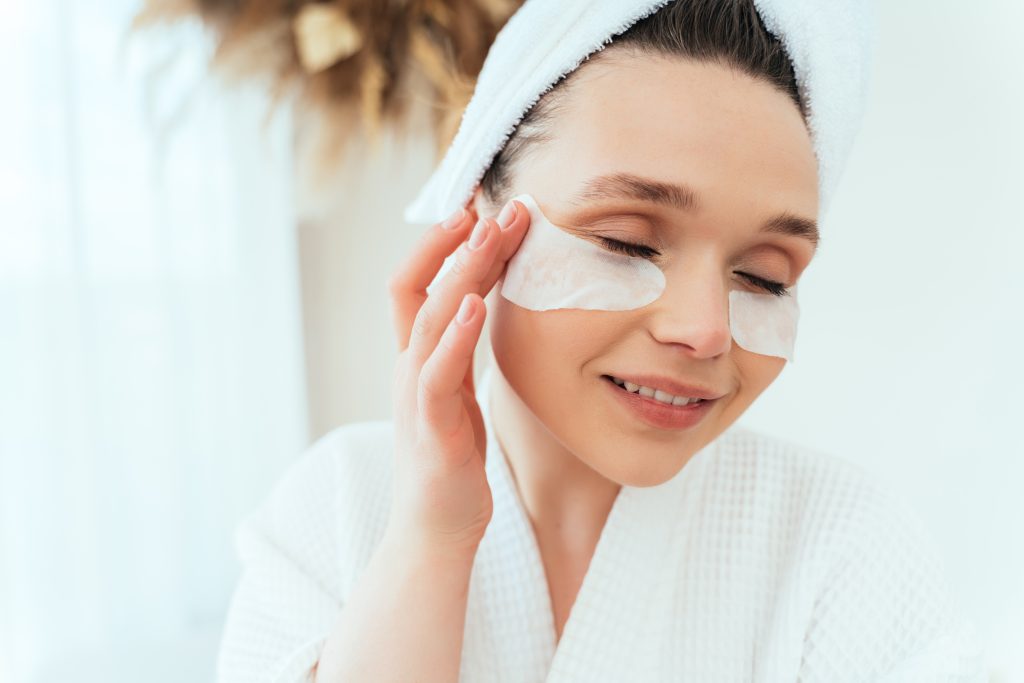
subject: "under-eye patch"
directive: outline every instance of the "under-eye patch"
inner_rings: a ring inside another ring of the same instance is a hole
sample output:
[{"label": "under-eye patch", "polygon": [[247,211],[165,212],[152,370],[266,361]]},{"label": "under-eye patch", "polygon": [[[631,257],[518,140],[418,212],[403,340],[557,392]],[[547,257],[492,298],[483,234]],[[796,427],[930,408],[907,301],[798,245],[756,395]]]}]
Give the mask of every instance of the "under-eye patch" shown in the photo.
[{"label": "under-eye patch", "polygon": [[[556,226],[549,221],[529,193],[513,197],[527,207],[531,218],[530,226],[518,250],[509,261],[500,286],[501,295],[517,305],[531,310],[578,309],[616,311],[640,308],[657,300],[665,290],[666,280],[662,270],[647,259],[612,252]],[[788,295],[781,296],[733,290],[729,295],[729,318],[732,337],[741,348],[758,354],[776,356],[792,361],[799,313],[795,286]]]}]

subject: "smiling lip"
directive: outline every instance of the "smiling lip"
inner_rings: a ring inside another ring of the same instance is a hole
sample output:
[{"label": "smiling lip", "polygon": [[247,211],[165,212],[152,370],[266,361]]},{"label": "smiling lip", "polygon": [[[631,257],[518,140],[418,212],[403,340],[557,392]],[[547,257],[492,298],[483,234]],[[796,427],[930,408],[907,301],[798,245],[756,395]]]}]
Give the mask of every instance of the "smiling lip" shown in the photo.
[{"label": "smiling lip", "polygon": [[[684,405],[674,405],[660,401],[655,398],[633,393],[614,383],[609,375],[604,375],[601,379],[611,393],[612,398],[647,425],[661,429],[688,429],[698,423],[710,413],[716,399],[724,395],[701,389],[695,391],[697,397],[710,396],[704,400]],[[694,387],[689,387],[673,382],[666,383],[663,378],[659,387],[672,387],[678,390],[694,391]],[[659,386],[656,381],[651,389]],[[676,395],[688,395],[682,392]],[[648,375],[647,382],[652,379]]]},{"label": "smiling lip", "polygon": [[638,393],[632,393],[615,383],[609,375],[602,376],[602,382],[606,384],[614,399],[626,408],[636,417],[648,425],[661,429],[676,430],[692,428],[702,420],[716,403],[714,398],[682,406],[677,406],[663,403],[651,397],[645,397]]},{"label": "smiling lip", "polygon": [[691,385],[685,385],[665,377],[650,375],[625,375],[616,374],[605,376],[614,377],[624,381],[662,391],[669,394],[691,398],[701,398],[710,401],[721,397],[725,394],[710,389]]}]

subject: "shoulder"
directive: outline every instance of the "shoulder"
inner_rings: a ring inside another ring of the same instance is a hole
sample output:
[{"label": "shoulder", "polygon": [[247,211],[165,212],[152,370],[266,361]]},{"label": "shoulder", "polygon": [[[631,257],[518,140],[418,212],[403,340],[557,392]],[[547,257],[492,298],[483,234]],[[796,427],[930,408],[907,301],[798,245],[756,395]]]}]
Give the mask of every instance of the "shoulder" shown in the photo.
[{"label": "shoulder", "polygon": [[897,517],[904,523],[920,531],[920,519],[905,500],[886,482],[859,464],[796,442],[735,425],[721,436],[712,457],[708,461],[709,474],[715,486],[743,499],[743,505],[753,507],[751,511],[789,529],[804,542],[818,545],[830,552],[848,552],[850,543],[857,537],[881,530],[882,522]]},{"label": "shoulder", "polygon": [[742,428],[733,428],[724,433],[708,464],[707,488],[729,509],[740,512],[751,525],[764,531],[759,542],[774,545],[772,552],[790,557],[794,564],[801,567],[803,587],[809,594],[820,594],[845,570],[877,572],[883,581],[931,582],[934,595],[941,594],[944,587],[938,585],[942,574],[937,546],[924,520],[907,498],[886,481],[857,463],[785,439]]},{"label": "shoulder", "polygon": [[714,458],[731,468],[759,465],[763,468],[758,474],[758,478],[768,483],[795,485],[801,482],[820,481],[832,483],[845,482],[858,487],[885,488],[880,480],[861,465],[792,440],[764,433],[742,426],[732,426],[717,441],[718,450]]},{"label": "shoulder", "polygon": [[936,541],[918,510],[894,487],[859,464],[787,440],[743,428],[734,428],[725,433],[710,464],[715,482],[732,481],[753,500],[751,513],[769,521],[764,524],[776,538],[787,538],[794,565],[801,566],[801,593],[807,599],[802,680],[853,680],[851,671],[868,679],[903,670],[947,672],[977,670],[982,656],[973,623],[966,619],[941,558]]},{"label": "shoulder", "polygon": [[237,533],[236,541],[242,561],[247,565],[265,561],[267,557],[283,558],[334,587],[331,591],[344,595],[349,583],[368,560],[385,530],[391,497],[390,477],[392,456],[393,430],[391,421],[366,421],[337,426],[307,447],[285,471],[266,498],[243,522]]},{"label": "shoulder", "polygon": [[389,487],[393,436],[392,422],[382,420],[350,423],[336,427],[310,444],[285,471],[275,486],[267,502],[267,508],[293,508],[299,505],[323,507],[336,501],[354,504],[368,500],[380,500],[380,494]]},{"label": "shoulder", "polygon": [[369,489],[376,493],[378,488],[389,484],[392,461],[393,439],[393,423],[389,420],[377,420],[345,424],[334,428],[312,443],[291,467],[285,478],[290,477],[317,481],[327,475],[336,489],[352,494]]},{"label": "shoulder", "polygon": [[390,493],[387,475],[391,460],[392,422],[357,422],[333,429],[300,452],[258,506],[243,519],[235,534],[235,544],[243,569],[226,618],[218,662],[218,680],[244,681],[267,680],[306,680],[327,636],[382,534]]}]

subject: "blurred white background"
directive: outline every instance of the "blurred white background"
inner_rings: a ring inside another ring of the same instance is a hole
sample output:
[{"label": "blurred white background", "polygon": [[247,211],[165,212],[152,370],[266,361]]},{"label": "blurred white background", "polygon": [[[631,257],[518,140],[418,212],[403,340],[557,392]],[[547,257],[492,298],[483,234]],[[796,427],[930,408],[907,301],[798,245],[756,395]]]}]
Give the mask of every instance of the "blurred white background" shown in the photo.
[{"label": "blurred white background", "polygon": [[822,248],[801,284],[801,326],[795,361],[744,417],[746,424],[860,462],[906,495],[930,524],[968,611],[987,638],[995,680],[1024,682],[1024,433],[1017,422],[1024,406],[1020,391],[1024,378],[1024,204],[1024,61],[1020,56],[1020,27],[1024,25],[1024,5],[991,1],[967,6],[949,1],[879,3],[881,36],[869,113],[823,235]]},{"label": "blurred white background", "polygon": [[[325,194],[312,194],[296,182],[291,119],[285,108],[264,128],[265,103],[258,88],[223,93],[201,76],[210,48],[198,26],[127,41],[134,0],[16,2],[0,0],[0,73],[5,90],[0,112],[0,682],[9,683],[212,682],[219,630],[238,572],[231,532],[309,442],[339,423],[389,416],[392,343],[384,280],[418,234],[400,215],[431,169],[430,146],[388,144],[369,162],[356,146]],[[879,6],[881,38],[868,117],[823,233],[822,249],[801,285],[802,320],[796,360],[743,418],[747,425],[859,462],[904,493],[931,526],[968,613],[987,639],[993,681],[1024,681],[1024,437],[1016,424],[1024,367],[1017,341],[1024,336],[1024,123],[1024,63],[1018,53],[1024,6],[1005,0],[965,7],[950,1],[906,0]]]},{"label": "blurred white background", "polygon": [[[239,572],[230,536],[242,515],[253,507],[308,440],[287,116],[272,121],[262,146],[259,93],[240,91],[227,98],[196,90],[209,49],[195,26],[158,41],[126,41],[125,29],[137,3],[120,1],[84,3],[49,1],[0,4],[0,80],[5,91],[0,111],[0,682],[212,681],[214,651],[227,602]],[[160,74],[163,88],[151,88],[150,72]],[[175,113],[189,97],[192,104],[185,116]]]}]

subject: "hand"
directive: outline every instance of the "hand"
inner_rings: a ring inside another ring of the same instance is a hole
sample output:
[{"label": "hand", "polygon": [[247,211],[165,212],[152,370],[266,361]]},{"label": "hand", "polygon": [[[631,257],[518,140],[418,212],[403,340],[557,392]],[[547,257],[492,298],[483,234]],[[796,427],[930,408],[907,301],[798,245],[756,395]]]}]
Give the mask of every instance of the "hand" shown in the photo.
[{"label": "hand", "polygon": [[[389,280],[394,324],[400,351],[393,378],[395,440],[393,502],[388,532],[435,547],[475,550],[493,513],[493,502],[485,471],[487,439],[473,381],[473,357],[486,314],[485,298],[522,241],[530,221],[528,209],[519,202],[510,202],[499,215],[499,219],[513,211],[504,231],[494,218],[477,219],[475,211],[463,208],[463,214],[449,230],[436,223],[425,234],[413,252]],[[428,295],[427,290],[445,260],[455,250],[455,263]]]}]

